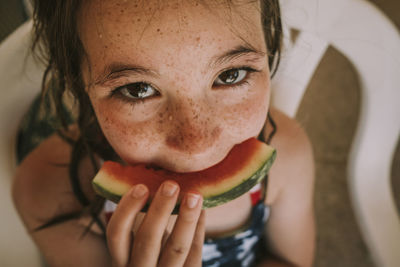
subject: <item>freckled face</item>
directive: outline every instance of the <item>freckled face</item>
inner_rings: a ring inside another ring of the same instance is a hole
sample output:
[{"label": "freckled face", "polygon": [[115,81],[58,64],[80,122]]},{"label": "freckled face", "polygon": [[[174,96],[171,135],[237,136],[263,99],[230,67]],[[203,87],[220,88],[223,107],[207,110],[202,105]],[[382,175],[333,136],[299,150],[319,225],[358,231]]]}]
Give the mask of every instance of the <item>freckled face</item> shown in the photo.
[{"label": "freckled face", "polygon": [[168,169],[180,172],[197,171],[211,166],[222,160],[234,145],[258,135],[264,124],[269,104],[269,73],[267,55],[262,29],[258,4],[238,1],[230,8],[218,1],[211,1],[207,6],[191,1],[106,1],[94,0],[82,5],[79,24],[80,35],[87,57],[82,69],[87,90],[102,130],[112,146],[120,157],[129,164],[140,162],[152,163]]}]

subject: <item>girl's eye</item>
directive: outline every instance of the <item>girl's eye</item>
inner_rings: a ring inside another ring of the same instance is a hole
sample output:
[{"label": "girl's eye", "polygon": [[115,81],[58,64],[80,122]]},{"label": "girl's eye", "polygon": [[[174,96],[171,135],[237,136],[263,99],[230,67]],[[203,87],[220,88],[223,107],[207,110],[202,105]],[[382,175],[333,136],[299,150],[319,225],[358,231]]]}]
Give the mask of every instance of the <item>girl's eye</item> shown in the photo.
[{"label": "girl's eye", "polygon": [[214,85],[231,85],[236,84],[240,82],[245,79],[248,74],[249,71],[245,69],[232,69],[230,70],[224,71],[224,72],[220,74],[214,82]]},{"label": "girl's eye", "polygon": [[128,98],[135,99],[139,100],[154,96],[159,95],[159,92],[149,84],[142,82],[138,82],[140,83],[134,83],[128,84],[117,88],[112,92],[117,93],[119,93],[124,96]]}]

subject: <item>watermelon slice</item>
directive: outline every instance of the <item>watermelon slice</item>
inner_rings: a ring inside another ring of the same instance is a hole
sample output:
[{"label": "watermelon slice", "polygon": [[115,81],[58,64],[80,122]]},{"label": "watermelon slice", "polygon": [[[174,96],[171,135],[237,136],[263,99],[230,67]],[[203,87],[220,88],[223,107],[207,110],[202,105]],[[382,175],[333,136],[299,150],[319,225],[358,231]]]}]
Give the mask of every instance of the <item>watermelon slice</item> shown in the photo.
[{"label": "watermelon slice", "polygon": [[[143,164],[132,166],[124,166],[118,163],[110,161],[106,161],[93,180],[92,183],[96,192],[100,195],[112,201],[117,203],[120,199],[133,185],[141,183],[147,186],[150,194],[149,203],[163,181],[170,180],[176,181],[180,186],[181,192],[192,190],[196,191],[202,194],[203,198],[203,208],[208,208],[218,206],[236,198],[247,192],[264,178],[268,172],[276,156],[275,149],[254,138],[251,138],[233,147],[224,160],[217,164],[202,171],[186,173],[177,173],[163,169],[153,167]],[[178,209],[179,203],[174,211]]]}]

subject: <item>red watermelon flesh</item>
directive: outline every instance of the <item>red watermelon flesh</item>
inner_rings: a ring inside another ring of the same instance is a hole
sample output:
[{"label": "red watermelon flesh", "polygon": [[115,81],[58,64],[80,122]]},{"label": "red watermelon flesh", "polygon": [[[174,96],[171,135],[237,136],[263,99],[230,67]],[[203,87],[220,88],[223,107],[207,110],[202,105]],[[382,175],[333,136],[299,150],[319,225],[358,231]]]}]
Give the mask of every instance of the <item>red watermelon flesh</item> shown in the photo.
[{"label": "red watermelon flesh", "polygon": [[178,173],[159,168],[150,167],[150,165],[140,164],[133,166],[124,166],[118,163],[110,161],[105,162],[93,181],[93,185],[96,192],[106,198],[116,202],[134,185],[139,184],[144,184],[149,188],[150,194],[150,201],[161,184],[167,180],[174,180],[180,185],[181,193],[189,191],[196,191],[202,194],[203,198],[203,208],[213,207],[227,202],[249,191],[253,186],[261,181],[266,175],[276,156],[276,150],[255,138],[251,138],[233,147],[224,160],[213,166],[201,171],[185,173]]}]

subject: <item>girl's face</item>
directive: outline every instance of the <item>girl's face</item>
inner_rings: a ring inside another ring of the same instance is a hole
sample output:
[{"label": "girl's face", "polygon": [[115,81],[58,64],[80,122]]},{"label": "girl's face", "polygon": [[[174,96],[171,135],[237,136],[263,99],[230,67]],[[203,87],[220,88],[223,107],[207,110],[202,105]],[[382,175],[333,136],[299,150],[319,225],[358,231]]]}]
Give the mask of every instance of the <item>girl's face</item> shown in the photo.
[{"label": "girl's face", "polygon": [[80,35],[87,57],[83,65],[83,73],[88,93],[101,128],[109,142],[123,161],[129,164],[141,162],[154,164],[178,172],[197,171],[211,166],[222,160],[233,146],[251,137],[256,137],[264,125],[269,103],[269,73],[267,52],[263,35],[258,1],[234,1],[229,5],[224,1],[110,1],[92,0],[81,7],[79,26]]}]

